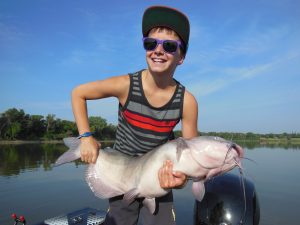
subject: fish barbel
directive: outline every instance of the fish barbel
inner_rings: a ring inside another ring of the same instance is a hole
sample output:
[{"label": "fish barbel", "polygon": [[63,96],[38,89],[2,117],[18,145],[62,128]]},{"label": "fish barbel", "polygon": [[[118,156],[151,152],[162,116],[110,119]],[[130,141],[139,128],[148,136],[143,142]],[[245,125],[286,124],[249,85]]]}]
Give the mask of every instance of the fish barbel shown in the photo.
[{"label": "fish barbel", "polygon": [[[238,145],[232,142],[218,137],[204,136],[200,136],[190,139],[178,138],[164,144],[141,156],[133,157],[110,148],[101,149],[95,164],[89,164],[86,171],[85,176],[86,181],[91,189],[97,197],[104,198],[109,198],[121,195],[125,195],[123,199],[130,203],[136,198],[144,198],[143,203],[153,214],[155,210],[155,198],[162,196],[168,193],[170,189],[161,188],[159,183],[158,172],[166,160],[171,160],[173,163],[173,170],[182,172],[188,176],[193,181],[192,190],[195,197],[200,202],[205,194],[204,182],[210,178],[226,172],[232,169],[236,166],[241,167],[241,159],[244,155],[243,149]],[[57,166],[80,158],[80,140],[76,138],[73,137],[64,139],[64,143],[69,147],[68,151],[58,158],[55,164]]]}]

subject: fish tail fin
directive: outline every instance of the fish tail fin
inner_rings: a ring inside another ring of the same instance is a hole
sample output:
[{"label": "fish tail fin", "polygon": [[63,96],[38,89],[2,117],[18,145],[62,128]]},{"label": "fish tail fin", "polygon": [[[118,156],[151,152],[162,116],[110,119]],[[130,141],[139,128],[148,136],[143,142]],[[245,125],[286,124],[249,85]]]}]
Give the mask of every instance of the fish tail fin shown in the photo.
[{"label": "fish tail fin", "polygon": [[58,166],[75,160],[79,158],[80,158],[80,150],[79,146],[80,144],[80,140],[74,137],[63,138],[64,143],[68,148],[69,146],[69,150],[59,157],[56,161],[54,165],[54,166]]}]

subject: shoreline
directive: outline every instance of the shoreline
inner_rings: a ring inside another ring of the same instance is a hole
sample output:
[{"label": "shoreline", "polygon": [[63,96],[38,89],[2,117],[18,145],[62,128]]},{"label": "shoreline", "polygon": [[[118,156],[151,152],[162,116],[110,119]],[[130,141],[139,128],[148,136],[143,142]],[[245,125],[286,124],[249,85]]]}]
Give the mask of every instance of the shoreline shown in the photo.
[{"label": "shoreline", "polygon": [[45,144],[49,143],[50,144],[63,143],[63,141],[61,140],[0,140],[0,145],[10,145],[27,144]]},{"label": "shoreline", "polygon": [[[62,144],[64,143],[63,140],[0,140],[0,145],[11,145],[28,144]],[[111,143],[116,142],[113,140],[104,140],[99,142],[103,143]]]},{"label": "shoreline", "polygon": [[[0,140],[0,145],[10,145],[29,144],[62,144],[64,143],[63,140]],[[256,143],[261,145],[270,144],[268,145],[277,144],[285,144],[300,145],[300,143],[299,139],[295,140],[277,139],[278,140],[270,139],[250,140],[244,139],[246,140],[233,140],[238,143],[244,142],[251,143],[251,142]],[[113,143],[116,141],[114,140],[100,140],[101,143]]]}]

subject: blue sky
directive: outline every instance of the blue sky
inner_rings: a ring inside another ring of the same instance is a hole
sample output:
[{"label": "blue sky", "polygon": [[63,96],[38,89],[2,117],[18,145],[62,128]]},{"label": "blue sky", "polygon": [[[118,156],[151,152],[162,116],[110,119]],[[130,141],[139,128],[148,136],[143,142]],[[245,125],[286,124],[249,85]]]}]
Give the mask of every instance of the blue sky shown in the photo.
[{"label": "blue sky", "polygon": [[[184,64],[178,67],[175,78],[185,85],[195,96],[199,104],[199,130],[204,131],[254,132],[263,133],[300,132],[300,0],[195,0],[191,1],[173,0],[155,1],[135,0],[123,2],[115,0],[105,1],[85,0],[28,0],[24,1],[10,0],[0,2],[0,113],[12,107],[24,109],[26,113],[43,115],[55,114],[57,118],[73,120],[70,97],[71,90],[79,84],[136,71],[146,67],[145,54],[141,42],[141,20],[145,8],[151,5],[162,4],[177,8],[186,13],[190,17],[191,31],[189,50]],[[90,116],[101,116],[110,123],[117,124],[117,102],[114,98],[88,102]]]}]

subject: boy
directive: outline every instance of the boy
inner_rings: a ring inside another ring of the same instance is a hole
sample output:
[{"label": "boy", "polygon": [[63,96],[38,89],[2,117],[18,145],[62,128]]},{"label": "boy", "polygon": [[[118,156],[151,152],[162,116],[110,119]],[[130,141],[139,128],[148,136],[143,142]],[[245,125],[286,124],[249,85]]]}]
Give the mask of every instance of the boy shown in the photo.
[{"label": "boy", "polygon": [[[146,51],[146,60],[148,68],[135,73],[110,78],[81,85],[75,88],[72,93],[72,106],[81,141],[81,160],[88,163],[95,163],[101,145],[91,136],[88,120],[86,100],[116,97],[119,102],[118,124],[114,149],[134,157],[143,154],[172,139],[173,129],[181,119],[183,138],[192,138],[198,135],[197,126],[198,106],[195,99],[173,76],[177,66],[183,63],[188,46],[189,32],[189,20],[183,13],[171,8],[162,6],[154,6],[149,8],[144,12],[142,25],[143,39],[143,44]],[[141,213],[144,224],[175,224],[172,192],[157,199],[157,208],[154,216],[142,207],[142,199],[138,199],[128,206],[122,202],[122,196],[118,196],[109,200],[110,205],[105,224],[130,225],[136,224]],[[182,188],[186,182],[187,176],[179,171],[173,171],[172,162],[166,161],[159,171],[158,178],[162,188]]]}]

